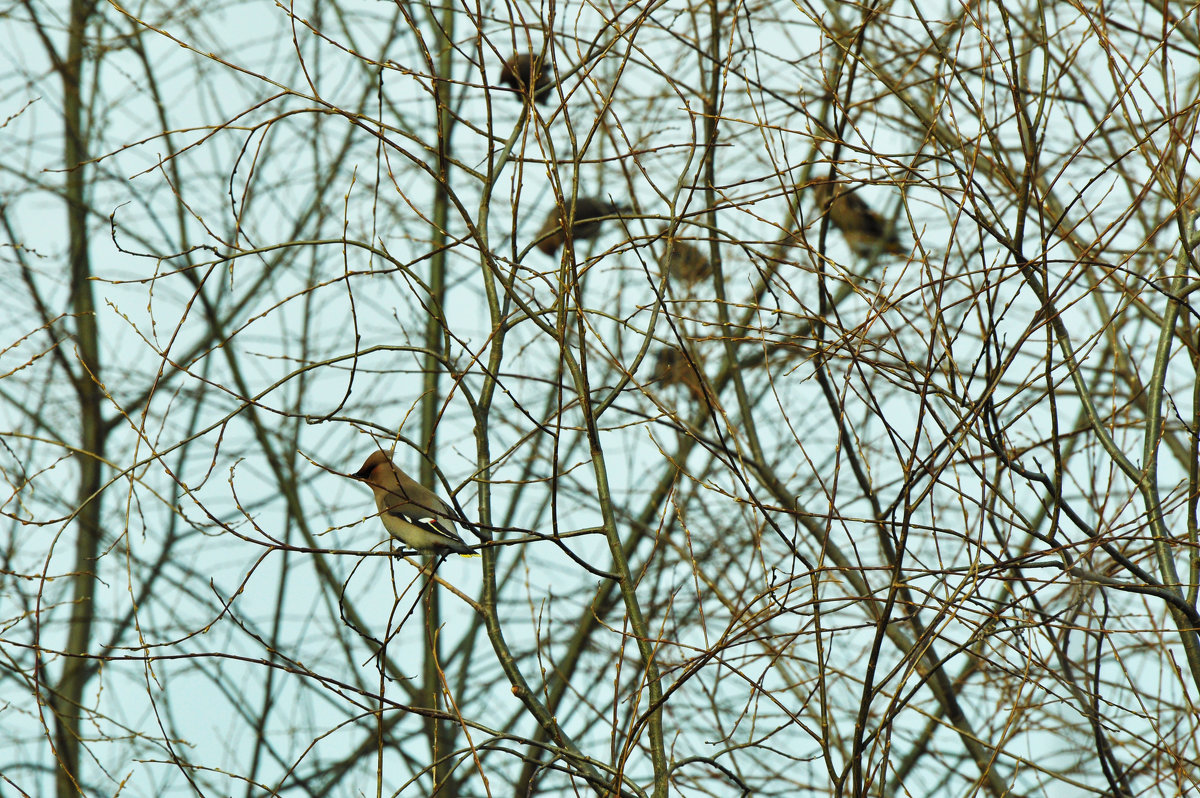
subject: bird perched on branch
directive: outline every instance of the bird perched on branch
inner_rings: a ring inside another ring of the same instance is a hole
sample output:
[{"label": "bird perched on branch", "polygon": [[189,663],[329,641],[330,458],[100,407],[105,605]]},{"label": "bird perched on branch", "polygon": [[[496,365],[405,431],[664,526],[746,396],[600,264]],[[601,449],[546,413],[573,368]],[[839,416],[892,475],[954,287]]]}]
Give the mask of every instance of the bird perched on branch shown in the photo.
[{"label": "bird perched on branch", "polygon": [[[578,196],[575,203],[574,223],[571,227],[572,237],[576,240],[588,240],[596,238],[600,233],[604,217],[617,215],[630,211],[632,206],[590,197]],[[564,243],[566,236],[563,219],[569,216],[569,209],[556,205],[548,214],[544,223],[538,234],[538,248],[547,255],[553,255]]]},{"label": "bird perched on branch", "polygon": [[499,82],[527,94],[531,92],[535,103],[544,104],[550,99],[554,85],[549,63],[541,60],[533,53],[517,53],[503,64]]},{"label": "bird perched on branch", "polygon": [[653,377],[654,381],[666,385],[683,385],[696,401],[707,405],[708,397],[700,371],[699,361],[689,361],[681,349],[671,346],[666,346],[659,350],[656,356]]},{"label": "bird perched on branch", "polygon": [[420,552],[442,554],[450,553],[473,554],[472,549],[458,536],[450,508],[430,490],[418,483],[394,465],[386,453],[378,450],[371,453],[361,468],[349,476],[368,485],[373,492],[380,519],[389,534],[406,545]]},{"label": "bird perched on branch", "polygon": [[666,248],[659,260],[660,268],[669,275],[691,285],[712,275],[712,264],[699,248],[677,237],[666,236],[668,228],[664,227],[659,234],[664,236]]},{"label": "bird perched on branch", "polygon": [[841,231],[847,243],[855,254],[865,257],[881,251],[891,254],[903,254],[905,250],[896,232],[848,186],[826,177],[813,180],[808,183],[818,210],[822,213],[827,213],[831,224]]}]

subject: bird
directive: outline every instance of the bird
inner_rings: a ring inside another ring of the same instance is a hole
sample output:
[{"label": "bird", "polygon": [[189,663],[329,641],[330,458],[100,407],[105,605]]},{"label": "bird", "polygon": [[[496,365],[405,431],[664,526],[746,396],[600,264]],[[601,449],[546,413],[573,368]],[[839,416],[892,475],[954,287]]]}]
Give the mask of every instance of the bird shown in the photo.
[{"label": "bird", "polygon": [[555,84],[548,61],[539,61],[537,55],[528,52],[515,54],[503,64],[499,82],[511,86],[516,90],[528,93],[532,91],[534,101],[539,104],[544,104],[549,101]]},{"label": "bird", "polygon": [[380,519],[389,534],[419,552],[440,554],[453,553],[465,555],[473,554],[472,550],[458,535],[449,507],[430,490],[414,480],[393,464],[386,452],[378,450],[372,452],[358,471],[350,475],[354,479],[367,484],[373,492]]},{"label": "bird", "polygon": [[847,243],[855,254],[866,258],[879,250],[891,254],[903,254],[905,250],[900,241],[896,230],[889,227],[882,218],[849,188],[830,178],[826,177],[813,180],[808,183],[818,209],[823,213],[827,213],[831,223],[841,231]]},{"label": "bird", "polygon": [[673,346],[666,346],[657,351],[652,380],[667,385],[678,384],[684,386],[696,401],[708,404],[707,394],[702,378],[698,361],[688,359],[681,350]]},{"label": "bird", "polygon": [[660,268],[670,276],[681,280],[689,286],[712,275],[712,265],[699,248],[676,237],[667,236],[668,227],[663,227],[659,235],[666,237],[666,248],[659,260]]},{"label": "bird", "polygon": [[[587,240],[596,238],[600,234],[603,217],[617,215],[631,210],[631,206],[591,197],[578,196],[575,203],[574,223],[571,228],[572,236],[575,240]],[[538,234],[538,248],[547,255],[553,255],[563,244],[566,238],[563,221],[564,216],[569,216],[569,209],[556,205],[548,214]]]}]

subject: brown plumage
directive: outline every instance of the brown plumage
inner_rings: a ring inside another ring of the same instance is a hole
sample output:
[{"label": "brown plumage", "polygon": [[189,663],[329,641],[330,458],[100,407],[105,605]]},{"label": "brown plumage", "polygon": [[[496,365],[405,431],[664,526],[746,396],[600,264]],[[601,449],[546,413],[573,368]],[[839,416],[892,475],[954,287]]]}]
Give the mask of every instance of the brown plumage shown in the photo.
[{"label": "brown plumage", "polygon": [[376,450],[370,454],[360,469],[349,476],[368,485],[373,492],[380,519],[389,535],[420,552],[471,554],[471,550],[459,536],[453,520],[453,514],[447,505],[430,490],[414,480],[394,465],[386,452]]},{"label": "brown plumage", "polygon": [[534,101],[543,105],[550,99],[554,85],[549,63],[545,60],[538,62],[538,57],[532,53],[519,53],[514,55],[503,65],[499,81],[503,84],[508,85],[519,91],[528,93],[532,88]]},{"label": "brown plumage", "polygon": [[653,377],[654,381],[666,385],[683,385],[697,402],[707,403],[707,395],[702,376],[698,371],[700,364],[698,360],[689,361],[681,350],[671,345],[659,350],[656,356]]},{"label": "brown plumage", "polygon": [[905,251],[895,230],[888,227],[884,220],[847,186],[829,178],[818,178],[808,184],[819,212],[827,213],[831,224],[841,232],[850,248],[858,255],[865,257],[879,251],[902,255]]},{"label": "brown plumage", "polygon": [[[596,238],[600,234],[604,217],[615,215],[631,210],[629,205],[619,204],[595,198],[579,196],[576,200],[572,237],[576,240],[588,240]],[[547,255],[552,255],[563,245],[565,238],[563,218],[569,216],[569,210],[556,205],[548,214],[545,221],[538,234],[538,248]]]},{"label": "brown plumage", "polygon": [[664,251],[659,260],[660,268],[671,277],[682,281],[689,285],[711,276],[712,272],[712,265],[700,249],[684,240],[666,236],[667,228],[663,228],[660,234],[664,236]]}]

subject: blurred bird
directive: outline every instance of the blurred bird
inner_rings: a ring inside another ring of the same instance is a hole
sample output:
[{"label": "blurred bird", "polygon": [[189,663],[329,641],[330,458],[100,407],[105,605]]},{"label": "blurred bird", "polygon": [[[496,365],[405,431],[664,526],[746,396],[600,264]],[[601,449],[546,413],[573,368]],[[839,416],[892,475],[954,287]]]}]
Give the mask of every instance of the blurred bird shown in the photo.
[{"label": "blurred bird", "polygon": [[[572,229],[572,235],[575,240],[588,240],[596,238],[600,234],[603,217],[617,215],[631,210],[631,206],[589,197],[580,196],[576,198],[574,222]],[[563,217],[569,215],[569,210],[556,205],[548,214],[544,223],[538,234],[538,248],[547,255],[553,255],[563,244],[565,240]]]},{"label": "blurred bird", "polygon": [[499,83],[511,86],[516,90],[528,93],[532,90],[534,102],[544,104],[550,99],[554,85],[553,79],[548,61],[538,62],[538,57],[532,53],[519,53],[513,55],[502,67]]},{"label": "blurred bird", "polygon": [[666,236],[668,228],[664,226],[659,234],[665,237],[665,250],[659,261],[660,268],[672,277],[691,285],[712,275],[712,265],[702,252],[695,246],[676,237]]},{"label": "blurred bird", "polygon": [[818,210],[828,214],[831,224],[841,231],[847,243],[855,254],[865,257],[881,251],[893,254],[903,254],[905,250],[900,241],[896,231],[888,226],[883,219],[849,188],[830,178],[818,178],[808,183]]},{"label": "blurred bird", "polygon": [[702,377],[698,370],[700,367],[698,361],[693,365],[679,348],[668,346],[659,350],[656,356],[653,377],[654,381],[667,385],[683,385],[695,400],[707,404],[708,400]]},{"label": "blurred bird", "polygon": [[449,553],[468,554],[474,553],[458,535],[449,507],[431,491],[415,481],[393,464],[387,454],[378,450],[371,453],[361,468],[350,476],[365,483],[372,489],[381,520],[389,535],[419,552],[443,554]]}]

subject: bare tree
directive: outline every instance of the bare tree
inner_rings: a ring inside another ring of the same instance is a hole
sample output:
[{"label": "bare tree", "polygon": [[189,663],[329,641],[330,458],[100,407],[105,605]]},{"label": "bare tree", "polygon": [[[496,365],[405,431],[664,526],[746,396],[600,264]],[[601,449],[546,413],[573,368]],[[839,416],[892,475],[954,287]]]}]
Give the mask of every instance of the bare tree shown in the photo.
[{"label": "bare tree", "polygon": [[[673,3],[470,6],[415,3],[127,7],[77,2],[11,7],[2,200],[9,293],[0,366],[4,477],[2,778],[18,794],[464,795],[1092,795],[1191,794],[1199,771],[1193,694],[1200,685],[1200,394],[1195,136],[1200,35],[1195,9],[1159,4],[1096,7],[1041,3],[950,7],[935,19],[922,4]],[[479,557],[423,557],[387,540],[368,491],[348,476],[379,449],[446,501]]]}]

